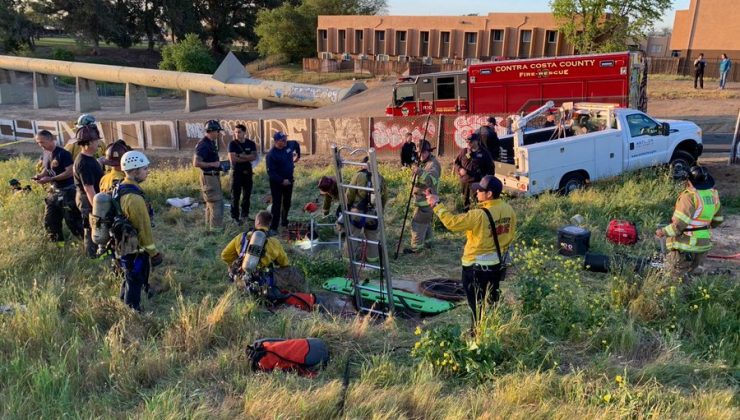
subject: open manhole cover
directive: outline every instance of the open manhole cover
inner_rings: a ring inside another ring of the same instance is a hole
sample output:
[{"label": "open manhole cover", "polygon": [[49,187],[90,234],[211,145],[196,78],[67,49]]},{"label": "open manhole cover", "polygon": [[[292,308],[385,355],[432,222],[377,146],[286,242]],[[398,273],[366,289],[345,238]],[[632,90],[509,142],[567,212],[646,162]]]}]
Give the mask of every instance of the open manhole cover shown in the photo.
[{"label": "open manhole cover", "polygon": [[423,281],[419,285],[419,290],[423,295],[443,300],[456,302],[465,299],[466,297],[462,284],[458,279],[438,278]]}]

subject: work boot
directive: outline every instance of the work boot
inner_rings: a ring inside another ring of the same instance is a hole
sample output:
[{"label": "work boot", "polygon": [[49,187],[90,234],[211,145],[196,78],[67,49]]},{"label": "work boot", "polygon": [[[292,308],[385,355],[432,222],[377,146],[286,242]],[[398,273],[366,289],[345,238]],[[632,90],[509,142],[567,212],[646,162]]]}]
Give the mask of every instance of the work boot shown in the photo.
[{"label": "work boot", "polygon": [[404,255],[415,254],[419,253],[419,251],[409,248],[404,248],[402,251],[402,252]]}]

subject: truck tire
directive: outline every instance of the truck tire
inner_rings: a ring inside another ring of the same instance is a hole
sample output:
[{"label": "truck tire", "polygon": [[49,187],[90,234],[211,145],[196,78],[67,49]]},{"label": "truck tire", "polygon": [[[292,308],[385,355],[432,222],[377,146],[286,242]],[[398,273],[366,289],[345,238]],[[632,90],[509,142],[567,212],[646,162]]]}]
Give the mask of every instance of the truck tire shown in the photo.
[{"label": "truck tire", "polygon": [[576,190],[579,189],[585,188],[586,184],[586,177],[582,174],[578,172],[570,172],[563,176],[560,182],[560,187],[558,193],[563,195],[567,195]]},{"label": "truck tire", "polygon": [[674,180],[684,180],[687,178],[689,169],[695,164],[696,160],[692,154],[684,150],[676,150],[673,155],[670,161],[671,174]]}]

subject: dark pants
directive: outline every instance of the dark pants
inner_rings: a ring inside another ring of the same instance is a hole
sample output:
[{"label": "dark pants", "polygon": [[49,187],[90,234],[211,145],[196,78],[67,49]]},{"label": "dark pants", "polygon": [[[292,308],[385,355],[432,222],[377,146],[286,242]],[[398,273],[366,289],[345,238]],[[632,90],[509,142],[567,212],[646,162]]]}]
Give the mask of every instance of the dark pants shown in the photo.
[{"label": "dark pants", "polygon": [[489,307],[493,306],[499,300],[500,294],[499,288],[500,282],[505,276],[506,270],[501,270],[499,265],[492,266],[486,270],[472,267],[462,267],[462,283],[466,294],[467,300],[472,312],[473,324],[479,319],[482,307],[482,303],[485,299]]},{"label": "dark pants", "polygon": [[90,215],[92,212],[92,206],[89,202],[85,193],[77,190],[76,201],[78,207],[81,215],[82,221],[84,240],[84,246],[88,257],[93,258],[97,257],[97,245],[92,241],[90,219]]},{"label": "dark pants", "polygon": [[248,218],[250,209],[250,203],[253,184],[253,176],[251,172],[241,172],[232,171],[231,186],[232,199],[231,212],[231,216],[233,219]]},{"label": "dark pants", "polygon": [[284,227],[288,225],[288,213],[291,205],[293,184],[286,186],[279,182],[270,181],[270,187],[272,199],[272,222],[269,229],[277,230],[280,223]]},{"label": "dark pants", "polygon": [[126,305],[136,310],[140,310],[141,293],[144,287],[148,288],[150,269],[150,258],[147,252],[129,254],[121,258],[119,263],[124,275],[124,281],[121,290],[121,298]]},{"label": "dark pants", "polygon": [[52,241],[56,242],[60,242],[64,241],[63,226],[63,219],[66,223],[68,228],[74,236],[81,238],[83,234],[82,218],[79,210],[75,202],[76,191],[74,187],[64,190],[56,190],[49,193],[45,200],[44,224],[47,234]]},{"label": "dark pants", "polygon": [[695,71],[694,84],[694,88],[697,88],[697,81],[699,82],[699,86],[703,89],[703,83],[704,71]]},{"label": "dark pants", "polygon": [[470,183],[465,181],[461,181],[461,186],[464,203],[463,208],[465,212],[469,211],[474,200],[471,197],[471,189],[472,183]]}]

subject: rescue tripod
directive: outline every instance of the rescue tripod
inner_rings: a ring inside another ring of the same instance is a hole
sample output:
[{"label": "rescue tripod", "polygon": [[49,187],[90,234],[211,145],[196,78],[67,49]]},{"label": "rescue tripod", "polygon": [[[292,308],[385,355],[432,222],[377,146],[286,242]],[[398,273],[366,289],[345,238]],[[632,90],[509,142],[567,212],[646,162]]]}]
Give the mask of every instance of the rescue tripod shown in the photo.
[{"label": "rescue tripod", "polygon": [[[361,312],[387,316],[394,312],[394,296],[390,271],[387,265],[389,260],[386,245],[386,237],[383,216],[383,205],[381,197],[381,183],[378,169],[376,152],[374,148],[366,149],[362,148],[354,149],[344,146],[332,145],[332,153],[337,185],[342,212],[342,219],[346,228],[345,239],[348,252],[353,292],[356,309]],[[375,215],[353,212],[349,209],[345,193],[349,188],[374,194],[375,198]],[[377,221],[378,240],[374,241],[352,235],[350,216],[360,217]],[[346,166],[354,166],[367,169],[370,173],[372,187],[352,185],[343,178],[342,169]],[[368,264],[363,257],[357,258],[356,250],[369,245],[374,245],[378,247],[379,260],[377,264]],[[378,286],[374,287],[371,280],[364,281],[360,278],[363,269],[370,269],[378,273]],[[368,294],[376,295],[375,302],[369,305],[366,304]],[[367,156],[367,162],[362,161]]]}]

